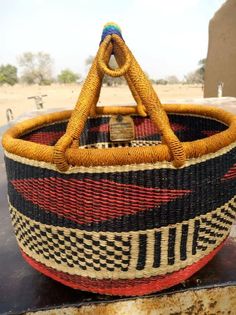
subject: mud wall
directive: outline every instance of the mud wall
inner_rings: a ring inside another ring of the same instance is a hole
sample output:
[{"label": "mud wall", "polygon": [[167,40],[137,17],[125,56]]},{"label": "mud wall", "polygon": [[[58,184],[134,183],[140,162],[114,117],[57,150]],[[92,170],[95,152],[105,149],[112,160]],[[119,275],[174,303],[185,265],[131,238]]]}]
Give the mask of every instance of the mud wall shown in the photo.
[{"label": "mud wall", "polygon": [[221,82],[223,82],[223,96],[232,96],[236,97],[236,0],[228,0],[215,14],[211,20],[209,26],[209,40],[207,60],[206,65],[204,97],[217,97],[217,85]]}]

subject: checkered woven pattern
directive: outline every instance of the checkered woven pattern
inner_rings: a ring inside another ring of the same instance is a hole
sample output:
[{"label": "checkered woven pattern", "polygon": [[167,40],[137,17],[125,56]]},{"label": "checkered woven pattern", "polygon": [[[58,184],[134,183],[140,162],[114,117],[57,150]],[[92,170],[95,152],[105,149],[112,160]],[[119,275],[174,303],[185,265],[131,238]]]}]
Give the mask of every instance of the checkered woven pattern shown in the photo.
[{"label": "checkered woven pattern", "polygon": [[102,232],[87,232],[82,230],[49,226],[35,221],[23,215],[10,204],[10,210],[15,233],[22,250],[37,260],[55,268],[76,275],[83,275],[85,270],[88,276],[92,278],[108,278],[112,277],[115,279],[123,278],[132,279],[136,276],[142,275],[143,271],[147,274],[156,275],[174,271],[179,269],[179,266],[187,266],[190,261],[195,262],[221,244],[222,240],[228,235],[236,213],[236,197],[233,197],[230,201],[221,207],[204,215],[168,227],[156,229],[151,229],[147,231],[125,232],[120,233],[112,232],[108,233]]},{"label": "checkered woven pattern", "polygon": [[65,231],[61,229],[53,229],[52,227],[43,225],[33,221],[21,215],[13,208],[11,208],[12,221],[15,228],[15,233],[20,244],[29,251],[31,251],[49,261],[53,261],[57,264],[65,264],[70,268],[77,267],[82,270],[89,268],[99,272],[102,269],[109,271],[120,270],[124,272],[128,270],[129,262],[130,261],[131,247],[130,236],[126,235],[112,235],[110,236],[104,233],[95,235],[91,233],[82,232],[78,234],[75,230],[69,229]]}]

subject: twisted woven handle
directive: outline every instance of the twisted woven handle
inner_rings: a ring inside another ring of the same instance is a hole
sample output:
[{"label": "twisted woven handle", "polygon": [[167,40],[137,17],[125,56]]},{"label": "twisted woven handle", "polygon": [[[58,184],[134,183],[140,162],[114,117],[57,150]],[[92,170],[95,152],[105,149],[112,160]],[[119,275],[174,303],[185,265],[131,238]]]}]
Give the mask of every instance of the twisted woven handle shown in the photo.
[{"label": "twisted woven handle", "polygon": [[[90,113],[96,114],[96,104],[99,98],[104,73],[114,77],[125,75],[133,95],[135,98],[140,110],[145,114],[144,107],[151,119],[161,132],[163,141],[168,147],[173,157],[173,163],[175,167],[179,167],[184,164],[186,157],[182,144],[176,136],[171,128],[168,117],[161,104],[154,90],[132,54],[124,42],[120,32],[113,28],[108,30],[108,34],[103,35],[101,43],[96,57],[92,65],[82,89],[77,103],[75,108],[68,123],[66,133],[59,139],[54,148],[54,162],[60,171],[66,171],[69,167],[65,155],[67,148],[71,146],[74,140],[78,140],[84,128],[87,119]],[[113,52],[120,67],[117,69],[110,69],[108,65],[109,59]]]},{"label": "twisted woven handle", "polygon": [[[98,64],[104,73],[110,76],[114,77],[118,77],[122,75],[124,76],[135,100],[137,105],[136,108],[136,113],[143,117],[147,116],[146,110],[142,103],[139,95],[134,86],[132,81],[129,76],[128,71],[131,61],[131,57],[129,53],[128,48],[123,45],[122,41],[119,42],[122,48],[118,51],[120,52],[114,57],[121,69],[111,70],[107,65],[107,63],[110,59],[111,53],[114,49],[112,44],[109,40],[109,36],[104,43],[105,44],[98,53]],[[90,116],[95,116],[96,114],[97,103],[98,99],[94,99],[94,104],[91,109]],[[117,37],[118,42],[120,37]]]}]

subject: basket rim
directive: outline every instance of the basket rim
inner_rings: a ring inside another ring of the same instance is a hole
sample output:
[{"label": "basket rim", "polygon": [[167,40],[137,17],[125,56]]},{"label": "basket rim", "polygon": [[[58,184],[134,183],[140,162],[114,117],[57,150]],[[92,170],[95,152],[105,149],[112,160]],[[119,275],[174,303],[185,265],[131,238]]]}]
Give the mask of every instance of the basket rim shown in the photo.
[{"label": "basket rim", "polygon": [[[83,166],[87,167],[98,166],[108,166],[164,162],[171,162],[172,158],[171,154],[166,144],[158,144],[157,146],[143,147],[133,147],[111,148],[100,149],[94,148],[84,150],[79,148],[69,148],[66,153],[66,157],[70,165],[75,166]],[[236,115],[216,107],[207,105],[187,104],[164,104],[163,106],[168,114],[182,114],[192,116],[198,116],[205,118],[216,120],[228,126],[227,129],[209,137],[189,142],[183,142],[183,146],[188,159],[201,157],[207,154],[214,153],[236,141]],[[8,129],[4,134],[2,138],[2,144],[5,150],[9,153],[14,154],[27,159],[45,162],[53,164],[53,155],[54,147],[36,143],[26,140],[18,139],[24,134],[41,127],[69,119],[73,110],[66,110],[68,111],[56,112],[35,117],[19,123]],[[101,116],[110,114],[114,114],[115,107],[97,107],[98,115]],[[136,114],[135,107],[130,106],[124,107],[119,108],[125,114]]]}]

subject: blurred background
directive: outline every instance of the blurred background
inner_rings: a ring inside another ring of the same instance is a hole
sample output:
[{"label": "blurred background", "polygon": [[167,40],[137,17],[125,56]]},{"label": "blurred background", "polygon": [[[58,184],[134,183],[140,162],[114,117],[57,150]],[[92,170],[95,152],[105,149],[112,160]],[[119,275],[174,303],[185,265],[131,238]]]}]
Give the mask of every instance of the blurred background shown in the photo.
[{"label": "blurred background", "polygon": [[[34,109],[66,107],[72,108],[75,104],[84,80],[98,48],[103,26],[106,22],[113,21],[120,25],[124,39],[145,72],[153,84],[158,94],[163,102],[175,99],[182,99],[203,98],[204,94],[205,72],[209,43],[209,21],[214,18],[215,12],[224,7],[226,2],[235,2],[235,0],[144,0],[95,1],[77,0],[1,0],[0,5],[0,37],[1,41],[0,58],[0,126],[6,123],[11,115],[10,111],[16,117]],[[99,104],[111,105],[116,104],[130,104],[134,103],[133,99],[123,78],[113,79],[105,77]],[[213,84],[213,92],[209,92],[207,96],[213,97],[219,95],[219,85],[223,89],[225,82],[220,76]],[[116,60],[111,60],[111,66],[116,67]]]}]

